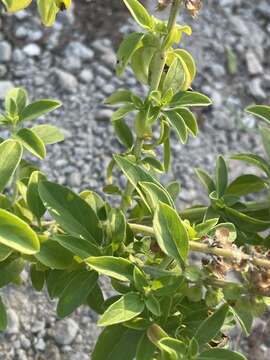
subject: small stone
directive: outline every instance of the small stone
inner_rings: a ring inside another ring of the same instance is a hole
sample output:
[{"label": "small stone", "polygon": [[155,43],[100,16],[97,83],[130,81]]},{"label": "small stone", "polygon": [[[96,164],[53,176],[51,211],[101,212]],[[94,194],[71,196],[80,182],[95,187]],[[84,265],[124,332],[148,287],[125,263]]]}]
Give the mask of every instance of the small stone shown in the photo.
[{"label": "small stone", "polygon": [[46,349],[46,345],[45,341],[41,338],[39,338],[37,342],[35,343],[37,344],[34,344],[35,349],[39,351],[44,351]]},{"label": "small stone", "polygon": [[224,76],[226,73],[225,69],[223,68],[225,67],[220,64],[214,63],[211,65],[211,70],[213,74],[216,78],[220,78]]},{"label": "small stone", "polygon": [[56,79],[61,89],[69,93],[73,93],[76,91],[78,84],[78,82],[75,76],[65,71],[58,69],[54,69],[52,73],[56,76]]},{"label": "small stone", "polygon": [[263,72],[263,68],[258,58],[255,53],[251,50],[248,50],[247,54],[246,52],[246,60],[248,71],[250,75],[255,75],[262,74]]},{"label": "small stone", "polygon": [[78,324],[72,319],[68,319],[66,320],[60,321],[56,323],[53,336],[55,340],[58,345],[70,345],[75,339],[78,332],[79,328]]},{"label": "small stone", "polygon": [[110,109],[101,109],[97,111],[96,116],[97,117],[95,117],[97,121],[110,121],[113,114],[113,111]]},{"label": "small stone", "polygon": [[1,41],[0,44],[0,62],[7,62],[11,60],[12,54],[12,49],[11,45],[7,42],[5,41]]},{"label": "small stone", "polygon": [[268,0],[266,1],[262,1],[258,2],[258,7],[257,5],[256,9],[260,14],[262,16],[268,19],[270,19],[270,5],[268,1]]},{"label": "small stone", "polygon": [[0,100],[4,100],[6,95],[8,91],[12,89],[14,86],[12,82],[10,81],[0,81]]},{"label": "small stone", "polygon": [[40,320],[42,321],[35,321],[31,328],[31,332],[33,333],[37,333],[43,331],[45,328],[45,320]]},{"label": "small stone", "polygon": [[22,334],[20,337],[20,340],[22,348],[27,350],[28,349],[31,347],[31,342],[26,336]]},{"label": "small stone", "polygon": [[77,71],[81,69],[82,67],[82,62],[80,58],[76,56],[71,56],[66,59],[65,60],[63,63],[64,68],[69,71]]},{"label": "small stone", "polygon": [[92,71],[89,69],[83,69],[79,75],[80,80],[85,83],[89,83],[93,81],[94,76]]},{"label": "small stone", "polygon": [[34,43],[31,43],[27,45],[23,48],[24,53],[28,56],[31,57],[39,57],[41,54],[41,50],[39,46],[38,45]]},{"label": "small stone", "polygon": [[259,100],[263,100],[266,99],[266,94],[262,87],[262,79],[260,78],[255,78],[251,80],[249,84],[249,91],[251,95],[255,97],[255,98]]},{"label": "small stone", "polygon": [[12,60],[17,63],[19,63],[23,62],[25,58],[25,54],[21,51],[23,50],[17,49],[16,48],[13,52]]},{"label": "small stone", "polygon": [[4,77],[6,75],[7,71],[7,67],[5,65],[1,64],[0,65],[0,78]]},{"label": "small stone", "polygon": [[74,41],[70,43],[69,44],[65,51],[67,56],[67,57],[72,56],[76,56],[83,60],[84,61],[88,61],[93,59],[94,55],[94,51],[83,44],[77,41]]},{"label": "small stone", "polygon": [[16,313],[13,309],[8,309],[7,312],[8,318],[8,322],[7,333],[10,334],[15,334],[19,333],[20,325],[19,319]]},{"label": "small stone", "polygon": [[76,172],[74,172],[70,175],[69,180],[69,182],[71,187],[79,188],[81,185],[82,181],[80,173]]}]

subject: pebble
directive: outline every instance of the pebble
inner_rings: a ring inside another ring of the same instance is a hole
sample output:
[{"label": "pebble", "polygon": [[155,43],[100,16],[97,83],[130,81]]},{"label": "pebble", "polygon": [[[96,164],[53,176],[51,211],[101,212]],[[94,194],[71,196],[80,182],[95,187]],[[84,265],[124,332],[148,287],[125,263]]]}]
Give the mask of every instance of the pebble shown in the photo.
[{"label": "pebble", "polygon": [[7,81],[1,80],[0,83],[0,100],[4,100],[5,96],[9,90],[11,90],[14,86],[12,82],[11,81]]},{"label": "pebble", "polygon": [[78,324],[72,319],[68,319],[66,320],[58,321],[55,326],[53,336],[55,340],[58,345],[70,345],[75,339],[78,332],[79,328]]},{"label": "pebble", "polygon": [[27,45],[23,48],[24,53],[28,56],[31,57],[39,57],[41,54],[41,50],[39,46],[38,45],[34,43],[31,43]]},{"label": "pebble", "polygon": [[75,76],[63,70],[57,69],[53,69],[52,74],[53,75],[55,76],[58,83],[62,90],[66,91],[68,93],[75,93],[78,85],[78,82]]},{"label": "pebble", "polygon": [[252,50],[248,50],[246,54],[246,60],[248,71],[250,75],[254,75],[263,74],[264,70],[261,64],[259,59],[256,55]]},{"label": "pebble", "polygon": [[262,100],[266,99],[266,94],[262,87],[262,79],[258,77],[251,80],[248,86],[249,90],[249,92],[252,96],[258,100]]},{"label": "pebble", "polygon": [[86,83],[90,83],[94,80],[94,76],[92,70],[90,69],[84,69],[80,72],[79,77],[79,78],[82,82]]},{"label": "pebble", "polygon": [[97,111],[96,116],[96,120],[99,121],[107,121],[111,120],[111,118],[113,114],[113,110],[109,109],[101,109]]},{"label": "pebble", "polygon": [[94,51],[83,44],[77,41],[73,41],[69,43],[65,51],[67,57],[73,56],[77,56],[78,57],[84,61],[89,61],[93,59],[94,55]]},{"label": "pebble", "polygon": [[10,44],[6,41],[1,41],[0,44],[0,63],[3,62],[9,62],[11,60],[12,54],[12,48]]},{"label": "pebble", "polygon": [[20,322],[17,314],[13,309],[9,309],[7,310],[8,320],[8,326],[6,332],[11,335],[11,334],[15,334],[19,333],[20,327]]}]

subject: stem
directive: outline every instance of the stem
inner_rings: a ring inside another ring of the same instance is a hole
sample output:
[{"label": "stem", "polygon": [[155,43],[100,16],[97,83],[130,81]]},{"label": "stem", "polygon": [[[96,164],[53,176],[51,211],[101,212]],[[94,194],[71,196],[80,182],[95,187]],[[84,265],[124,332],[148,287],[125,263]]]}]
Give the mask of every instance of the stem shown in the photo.
[{"label": "stem", "polygon": [[[242,260],[246,260],[254,265],[265,268],[270,269],[270,260],[264,258],[254,257],[242,252],[241,250],[237,249],[231,250],[233,249],[226,249],[222,248],[212,247],[206,244],[201,243],[198,241],[189,241],[190,250],[196,252],[215,255],[239,262]],[[155,235],[153,228],[144,225],[134,224],[129,224],[132,230],[137,233],[142,233],[150,235]]]},{"label": "stem", "polygon": [[176,21],[177,15],[179,11],[182,0],[173,0],[172,6],[171,7],[170,14],[167,27],[167,33],[166,37],[162,40],[160,52],[157,53],[154,64],[152,72],[151,89],[151,91],[154,91],[158,89],[164,69],[164,68],[166,61],[166,46],[167,40],[171,37]]},{"label": "stem", "polygon": [[[134,188],[132,184],[128,180],[127,185],[122,198],[121,207],[122,211],[124,212],[127,210],[131,203],[131,196]],[[143,144],[143,139],[142,139],[138,137],[137,138],[134,145],[133,152],[137,162],[140,158]]]}]

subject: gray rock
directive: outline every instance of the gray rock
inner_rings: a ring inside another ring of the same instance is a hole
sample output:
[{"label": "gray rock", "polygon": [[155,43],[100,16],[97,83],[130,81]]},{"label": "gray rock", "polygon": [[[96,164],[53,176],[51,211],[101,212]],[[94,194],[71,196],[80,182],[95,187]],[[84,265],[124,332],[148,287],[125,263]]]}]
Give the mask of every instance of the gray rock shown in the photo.
[{"label": "gray rock", "polygon": [[44,340],[42,339],[44,338],[39,338],[35,344],[34,345],[35,349],[39,351],[44,351],[46,347],[46,344]]},{"label": "gray rock", "polygon": [[0,78],[1,78],[6,75],[7,71],[7,67],[3,64],[0,64]]},{"label": "gray rock", "polygon": [[68,93],[73,93],[76,91],[78,84],[78,82],[75,76],[65,71],[58,69],[53,69],[52,74],[55,76],[58,83],[62,90],[66,91]]},{"label": "gray rock", "polygon": [[38,45],[34,43],[31,43],[27,45],[23,48],[24,53],[28,56],[31,57],[39,57],[41,54],[41,50],[39,46]]},{"label": "gray rock", "polygon": [[18,49],[15,49],[13,52],[12,60],[16,63],[22,63],[25,59],[25,55],[22,50]]},{"label": "gray rock", "polygon": [[8,309],[7,311],[8,319],[8,324],[7,333],[10,334],[15,334],[19,333],[20,327],[20,323],[19,318],[16,312],[12,309]]},{"label": "gray rock", "polygon": [[68,319],[66,320],[60,321],[56,323],[53,336],[55,340],[58,345],[70,345],[75,339],[78,332],[79,328],[78,324],[72,319]]},{"label": "gray rock", "polygon": [[266,99],[266,94],[262,87],[262,79],[260,78],[255,78],[251,80],[248,86],[249,90],[249,93],[254,97],[259,100],[263,100]]},{"label": "gray rock", "polygon": [[0,62],[9,62],[11,60],[12,54],[12,48],[10,44],[6,41],[1,41],[0,44]]},{"label": "gray rock", "polygon": [[79,172],[74,172],[70,175],[69,180],[69,182],[71,187],[79,188],[81,186],[82,182],[81,176]]},{"label": "gray rock", "polygon": [[79,78],[82,82],[87,83],[91,83],[93,81],[94,77],[93,73],[91,69],[83,69],[79,75]]},{"label": "gray rock", "polygon": [[85,61],[88,61],[93,59],[94,55],[94,51],[83,44],[77,41],[72,41],[74,42],[69,43],[65,51],[67,57],[72,56],[76,56]]},{"label": "gray rock", "polygon": [[259,1],[257,7],[256,5],[256,10],[258,11],[260,15],[267,18],[268,19],[270,19],[270,4],[269,2],[265,0],[266,1]]},{"label": "gray rock", "polygon": [[263,68],[258,57],[256,55],[251,49],[249,49],[246,54],[246,62],[249,74],[251,75],[255,75],[262,74],[263,72]]},{"label": "gray rock", "polygon": [[110,121],[113,114],[113,110],[109,109],[102,109],[98,110],[95,117],[97,121]]},{"label": "gray rock", "polygon": [[72,72],[75,71],[79,71],[82,67],[82,63],[81,59],[77,56],[69,56],[63,63],[63,67],[67,70]]},{"label": "gray rock", "polygon": [[11,90],[14,86],[12,82],[10,81],[0,81],[0,100],[4,100],[5,96],[9,90]]}]

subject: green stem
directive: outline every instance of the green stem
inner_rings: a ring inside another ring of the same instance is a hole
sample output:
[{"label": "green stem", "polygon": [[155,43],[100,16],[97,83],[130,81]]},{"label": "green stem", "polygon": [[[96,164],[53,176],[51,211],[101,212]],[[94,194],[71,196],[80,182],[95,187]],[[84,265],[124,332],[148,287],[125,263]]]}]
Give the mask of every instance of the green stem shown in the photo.
[{"label": "green stem", "polygon": [[[134,188],[132,184],[128,180],[126,188],[123,195],[121,204],[121,208],[123,212],[127,211],[127,210],[131,203],[131,196],[133,192]],[[138,137],[137,138],[134,145],[133,152],[134,157],[135,156],[137,162],[140,159],[141,155],[142,148],[143,144],[143,139],[142,139]]]},{"label": "green stem", "polygon": [[[231,250],[233,249],[227,249],[209,246],[208,244],[205,244],[198,241],[189,241],[190,250],[196,252],[215,255],[235,261],[239,262],[242,260],[248,261],[254,265],[265,268],[270,269],[270,260],[266,259],[267,258],[254,257],[242,252],[241,250],[237,249]],[[141,233],[149,235],[155,235],[154,229],[151,227],[143,225],[130,223],[130,228],[136,233]]]},{"label": "green stem", "polygon": [[173,0],[173,1],[170,12],[170,16],[168,22],[167,29],[167,33],[166,37],[162,41],[160,50],[156,55],[152,72],[151,89],[151,91],[154,91],[158,89],[164,69],[166,61],[166,47],[167,41],[171,36],[175,26],[176,22],[177,15],[179,11],[182,0]]}]

